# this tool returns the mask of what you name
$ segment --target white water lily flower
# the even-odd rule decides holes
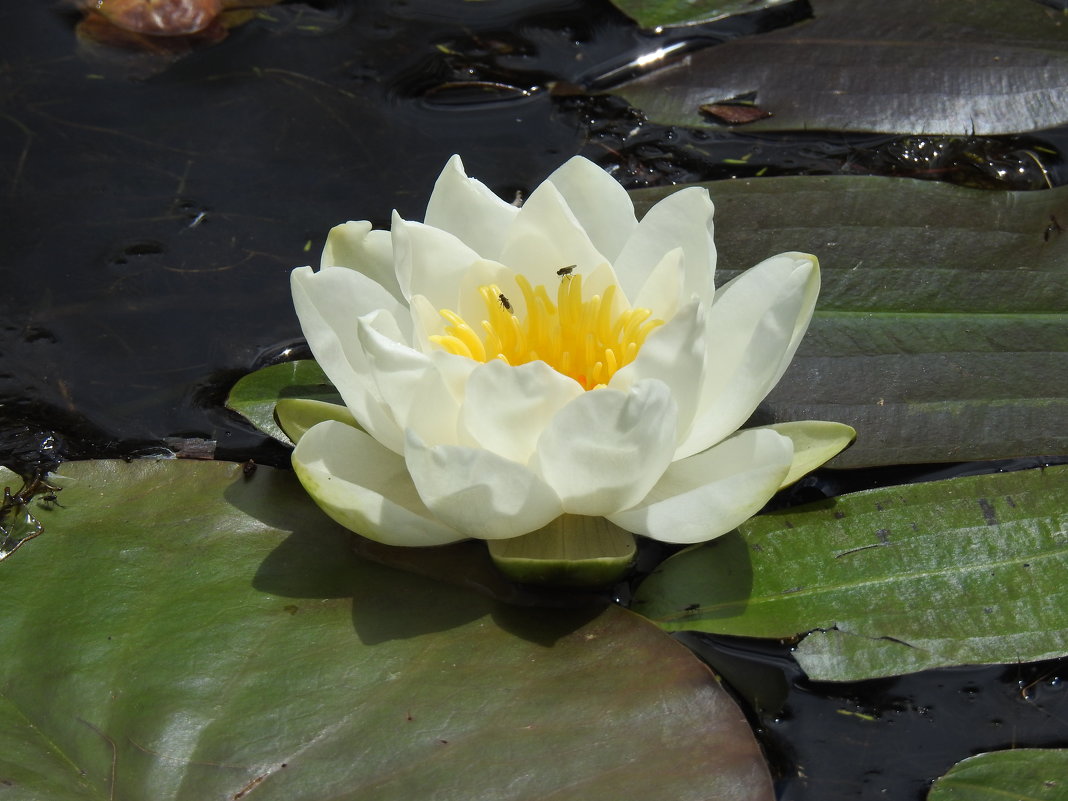
[[[458,156],[451,158],[435,185],[423,224],[393,216],[391,232],[372,230],[369,222],[349,222],[331,231],[319,272],[303,266],[291,275],[295,307],[312,352],[361,428],[326,419],[302,434],[292,458],[296,472],[313,499],[334,519],[364,536],[391,545],[437,545],[466,538],[505,539],[536,531],[565,514],[604,517],[627,531],[668,542],[691,543],[718,537],[757,512],[781,486],[829,458],[848,443],[853,429],[833,423],[807,423],[738,430],[786,370],[811,317],[819,288],[818,262],[811,254],[785,253],[761,262],[718,290],[714,289],[713,206],[705,189],[688,187],[663,199],[639,223],[626,190],[596,165],[577,156],[558,169],[517,208],[466,175]]]

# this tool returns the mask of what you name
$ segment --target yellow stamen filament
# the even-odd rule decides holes
[[[617,285],[609,285],[602,294],[582,299],[582,275],[566,276],[558,285],[556,303],[552,302],[544,285],[533,287],[523,275],[515,278],[523,298],[510,298],[506,309],[501,289],[495,285],[481,286],[479,291],[484,303],[486,316],[477,327],[470,325],[455,312],[445,309],[439,312],[446,321],[445,334],[430,336],[430,340],[451,353],[483,362],[497,358],[514,367],[540,359],[559,372],[572,378],[588,390],[607,384],[617,370],[633,361],[649,333],[662,324],[663,320],[653,319],[651,309],[631,308],[613,314]]]

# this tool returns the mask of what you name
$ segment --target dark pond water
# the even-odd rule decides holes
[[[186,437],[214,441],[216,457],[285,465],[289,455],[222,407],[232,381],[258,367],[306,354],[289,298],[288,273],[294,265],[316,261],[329,227],[346,219],[368,219],[385,228],[391,208],[420,219],[432,182],[450,154],[462,153],[468,170],[505,197],[532,187],[567,157],[580,152],[600,163],[628,187],[763,174],[889,174],[939,179],[992,188],[1035,189],[1068,182],[1062,155],[1065,131],[981,140],[823,134],[764,136],[688,132],[650,124],[617,99],[569,94],[562,85],[600,86],[631,72],[636,57],[666,45],[701,46],[798,20],[808,12],[803,2],[733,21],[659,35],[643,33],[606,2],[324,0],[277,6],[217,44],[170,63],[80,47],[73,32],[78,13],[50,3],[5,3],[0,10],[0,152],[2,303],[0,332],[0,462],[25,470],[60,459],[165,453]],[[997,748],[1068,745],[1068,662],[939,671],[850,685],[815,684],[802,677],[783,646],[692,636],[687,642],[738,686],[777,774],[781,800],[922,799],[930,780],[970,753]],[[930,476],[933,467],[900,468],[843,475],[825,472],[802,488],[818,495]],[[1026,153],[1038,149],[1048,156],[1039,167]]]

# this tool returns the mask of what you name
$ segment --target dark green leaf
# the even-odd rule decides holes
[[[342,403],[340,396],[314,360],[299,360],[263,368],[240,379],[233,387],[227,399],[226,406],[245,417],[257,428],[272,437],[286,444],[293,444],[285,433],[278,425],[274,416],[275,405],[281,398],[295,398],[308,399],[337,404]]]
[[[180,461],[94,462],[63,464],[62,505],[40,511],[45,531],[0,565],[4,591],[0,598],[0,783],[13,799],[235,799],[255,791],[256,799],[446,799],[496,801],[503,798],[614,799],[627,798],[771,800],[772,788],[757,745],[740,711],[697,658],[641,618],[617,607],[535,611],[506,606],[465,590],[363,561],[351,553],[352,536],[324,518],[289,474],[262,467],[247,477],[238,464]]]
[[[809,676],[816,679],[844,681],[899,674],[938,666],[1039,660],[1068,654],[1068,586],[1063,579],[1068,569],[1068,466],[872,490],[750,519],[737,532],[670,558],[638,588],[633,607],[671,631],[690,630],[746,636],[784,638],[811,632],[799,644],[794,655]]]
[[[738,14],[748,13],[793,1],[794,0],[611,0],[614,5],[645,28],[687,25],[707,22]]]
[[[935,782],[927,796],[927,801],[1040,801],[1063,801],[1068,791],[1068,749],[1015,749],[980,754],[961,761]]]
[[[815,318],[789,371],[759,410],[754,424],[816,418],[844,422],[857,429],[857,443],[831,463],[839,467],[983,459],[1068,452],[1068,188],[1043,192],[993,193],[912,180],[868,177],[790,177],[706,183],[716,204],[716,239],[721,257],[717,285],[769,256],[789,250],[809,251],[820,257],[823,284]],[[671,190],[632,192],[640,211]]]
[[[723,128],[700,113],[700,106],[744,98],[772,115],[746,126],[745,130],[830,130],[972,135],[988,135],[1038,130],[1068,124],[1068,34],[1061,15],[1036,3],[1019,0],[898,0],[893,3],[857,3],[853,0],[812,0],[814,20],[761,35],[740,38],[687,56],[613,90],[660,124]]]

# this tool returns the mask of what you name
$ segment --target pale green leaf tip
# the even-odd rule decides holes
[[[519,537],[486,542],[495,566],[508,578],[519,583],[595,587],[612,584],[625,576],[635,560],[637,549],[635,536],[603,518],[565,514],[541,529]]]
[[[789,471],[780,486],[780,490],[794,483],[808,473],[824,464],[844,450],[857,438],[856,430],[849,425],[831,421],[808,420],[779,423],[762,427],[773,430],[782,435],[790,438],[794,446],[794,456]]]
[[[305,398],[288,398],[279,400],[275,407],[275,417],[279,427],[295,445],[305,433],[316,424],[328,420],[337,421],[356,428],[360,427],[351,413],[345,406]]]

